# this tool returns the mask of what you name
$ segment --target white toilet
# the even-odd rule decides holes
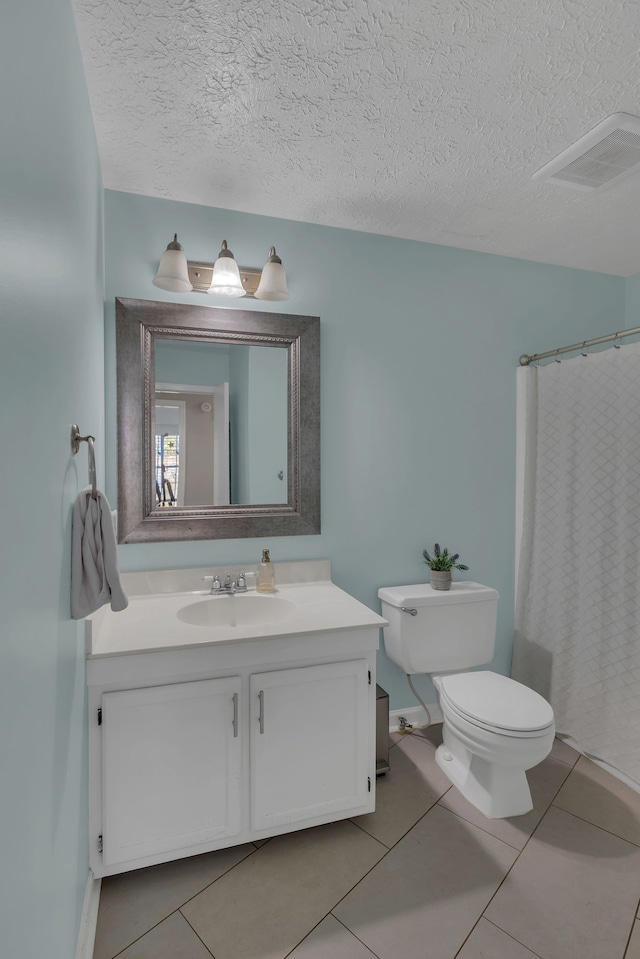
[[[473,582],[453,583],[450,591],[437,591],[427,584],[381,588],[377,593],[382,602],[382,614],[390,625],[383,630],[386,654],[408,674],[427,673],[435,685],[443,718],[443,744],[437,748],[436,761],[452,782],[468,800],[489,818],[503,818],[524,814],[533,808],[525,771],[541,762],[551,751],[555,733],[552,707],[542,696],[514,680],[487,670],[469,671],[492,661],[495,643],[498,591]]]

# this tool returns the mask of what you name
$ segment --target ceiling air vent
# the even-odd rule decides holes
[[[640,168],[640,118],[624,113],[616,113],[603,121],[573,145],[533,174],[532,178],[576,190],[592,192],[607,187]]]

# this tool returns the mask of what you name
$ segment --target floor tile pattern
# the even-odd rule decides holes
[[[390,773],[378,780],[376,813],[114,877],[103,881],[94,959],[388,959],[640,959],[640,795],[557,739],[549,758],[528,773],[535,808],[527,815],[507,820],[488,820],[460,796],[434,761],[440,726],[391,736]]]

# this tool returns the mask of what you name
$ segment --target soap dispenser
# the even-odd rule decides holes
[[[257,569],[256,582],[256,588],[257,592],[268,593],[275,591],[275,570],[273,565],[270,560],[269,549],[263,549],[262,556],[262,560]]]

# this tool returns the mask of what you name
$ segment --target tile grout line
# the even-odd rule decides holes
[[[358,941],[378,959],[380,958],[343,922],[333,912],[347,896],[351,894],[356,888],[387,856],[395,847],[437,804],[439,800],[435,800],[432,804],[406,832],[390,847],[369,833],[352,819],[347,820],[365,834],[369,839],[373,839],[386,850],[379,860],[370,867],[345,893],[318,922],[305,935],[282,959],[286,959],[330,914],[337,921]]]
[[[225,876],[232,872],[237,866],[251,858],[262,846],[255,847],[250,851],[236,863],[210,883],[208,883],[169,913],[161,918],[147,929],[139,936],[127,943],[122,950],[110,957],[110,959],[118,959],[126,950],[139,941],[150,932],[171,916],[178,912],[193,931],[200,941],[202,941],[196,931],[182,911],[182,908]],[[394,847],[399,842],[410,832],[413,827],[436,805],[438,800],[435,801],[404,834],[397,841],[393,846],[389,847],[380,840],[373,836],[351,819],[345,820],[357,828],[367,836],[367,838],[372,839],[380,845],[385,851],[378,861],[373,864],[371,868],[332,906],[328,913],[319,920],[321,923],[328,915],[332,914],[332,910],[338,906],[347,895],[381,862]],[[314,930],[318,924],[310,929],[300,941],[294,945],[294,949]],[[215,958],[203,941],[204,946],[213,958]],[[348,930],[352,935],[351,930]]]
[[[367,949],[376,959],[383,959],[376,953],[361,939],[343,922],[336,916],[331,913],[332,917],[351,935]]]
[[[333,909],[336,909],[340,904],[346,897],[348,895],[356,889],[357,887],[370,872],[380,864],[398,843],[408,835],[411,830],[417,826],[425,817],[430,812],[437,806],[442,809],[464,822],[468,823],[468,825],[475,826],[475,824],[470,822],[462,817],[457,815],[456,813],[444,806],[440,804],[440,800],[454,787],[451,784],[440,797],[434,801],[434,802],[413,824],[396,842],[392,847],[387,847],[387,851],[384,855],[360,880],[332,907],[331,914],[339,921],[340,921],[338,917],[333,914]],[[489,901],[485,906],[483,911],[476,921],[469,934],[469,936],[479,921],[484,915],[484,913],[495,896],[510,872],[512,870],[519,858],[521,853],[528,843],[531,836],[529,838],[521,850],[519,850],[504,840],[500,839],[481,827],[475,827],[478,828],[487,835],[491,835],[493,839],[497,839],[497,840],[515,851],[517,854],[513,862],[494,893],[491,897]],[[542,821],[547,812],[551,805],[551,802],[542,816],[540,822],[536,826],[531,835],[535,832]],[[557,795],[557,793],[564,783],[565,779],[556,792],[553,798]],[[344,923],[343,924],[348,931],[355,935]],[[371,834],[365,832],[367,831],[363,829],[361,830],[370,836]],[[355,825],[360,825],[351,820],[350,821]],[[366,944],[362,943],[367,948]],[[384,842],[380,844],[385,845]],[[376,841],[382,842],[378,840]],[[506,933],[504,934],[510,935]]]
[[[568,760],[563,760],[556,756],[552,756],[553,748],[547,758],[552,758],[559,762],[563,762],[565,765],[569,765],[572,769],[576,766],[578,762],[583,755],[582,753],[577,752],[577,758],[571,762]],[[554,738],[554,743],[556,740],[564,745],[565,745],[563,741],[556,736]],[[569,748],[574,748],[572,747],[566,747]]]
[[[495,923],[482,914],[478,919],[458,951],[453,958],[454,959],[459,956],[466,943],[482,919],[489,923],[505,935],[507,935],[513,942],[526,949],[537,959],[545,959],[535,952],[528,946],[522,943],[509,933],[504,930]]]
[[[485,914],[491,903],[500,890],[507,878],[518,862],[522,853],[546,816],[548,811],[552,807],[550,803],[540,820],[525,843],[521,850],[518,851],[517,848],[512,846],[504,840],[499,840],[510,848],[515,850],[517,854],[513,862],[505,874],[487,903],[482,912],[474,924],[465,940],[465,943],[480,921],[484,917],[488,922],[492,922],[493,925],[520,945],[532,952],[526,944],[519,941],[495,922],[489,919]],[[488,832],[487,834],[492,836],[493,839],[499,839]],[[451,810],[446,810],[453,815],[457,815]],[[473,822],[468,825],[475,825]],[[456,955],[458,955],[460,950],[457,951]],[[481,827],[477,827],[484,831]],[[535,952],[533,955],[537,955]],[[441,808],[446,809],[446,807]]]
[[[208,947],[197,931],[192,925],[186,916],[182,912],[180,906],[178,911],[182,917],[199,941],[200,941],[207,952],[213,959],[215,959],[214,955]]]
[[[118,959],[118,957],[124,955],[124,953],[134,945],[139,942],[152,931],[158,928],[162,923],[166,921],[174,915],[179,914],[189,926],[198,938],[201,939],[181,911],[180,907],[177,908],[150,927],[137,937],[130,942],[121,950],[112,956],[111,959]],[[203,944],[209,954],[215,959],[204,943]]]
[[[518,856],[522,852],[538,828],[542,820],[553,804],[559,793],[569,778],[570,773],[558,787],[552,797],[542,815],[539,821],[534,827],[531,833],[526,838],[522,847],[515,846],[505,839],[500,840],[518,851]],[[442,807],[464,821],[476,826],[488,835],[498,838],[486,828],[470,820],[466,819],[464,815],[444,805]],[[449,790],[437,801],[441,805],[441,801]]]
[[[440,805],[440,801],[438,798],[435,802],[414,824],[401,838],[402,839],[406,837],[410,831],[422,821],[428,813],[432,811],[435,806],[440,806],[440,809],[444,810],[446,812],[450,813],[453,817],[462,821],[473,827],[478,829],[487,835],[491,835],[492,838],[506,846],[510,849],[514,850],[517,854],[515,857],[513,862],[503,877],[495,891],[486,904],[482,913],[478,917],[468,935],[464,941],[465,943],[477,925],[480,919],[484,917],[484,913],[499,890],[509,874],[514,867],[518,860],[523,850],[519,850],[515,847],[512,846],[504,840],[489,833],[481,827],[477,827],[476,824],[470,822],[462,817],[458,816],[456,813],[449,809],[445,806]],[[353,891],[366,876],[363,876],[361,880],[347,893],[343,899]],[[343,900],[341,899],[333,908],[335,909]],[[546,815],[547,809],[541,819],[540,822],[544,819],[544,815]],[[540,824],[539,822],[533,832],[535,832]],[[385,857],[386,859],[386,853],[379,862],[381,862]],[[505,930],[500,930],[507,935],[510,933],[506,933]],[[522,943],[518,943],[526,948],[528,948]],[[448,788],[443,795],[444,796],[449,790]],[[372,869],[376,867],[380,863],[377,863]],[[389,851],[395,847],[396,843]],[[345,925],[345,928],[349,929],[349,927]],[[456,954],[457,956],[460,950],[459,949]],[[464,943],[460,947],[461,950],[464,944]],[[333,917],[339,920],[337,916]],[[367,948],[366,944],[362,943]],[[401,840],[396,841],[399,843]],[[517,942],[519,940],[513,940]],[[441,795],[440,799],[443,798]],[[525,847],[527,844],[525,842]],[[350,928],[349,932],[351,932]],[[368,875],[369,873],[365,874]],[[368,871],[371,872],[371,870]],[[455,959],[455,957],[452,958]]]
[[[531,833],[509,869],[486,905],[481,916],[487,918],[487,921],[491,921],[485,915],[487,910],[504,883],[507,877],[513,869],[523,853],[541,826],[553,804],[553,802],[562,787],[569,777],[568,776],[558,788],[543,814]],[[508,935],[511,935],[496,923],[492,923],[503,932]],[[523,943],[519,943],[526,948],[529,948]]]
[[[578,760],[573,763],[567,761],[559,758],[556,756],[552,756],[550,753],[546,758],[550,758],[557,762],[561,763],[564,765],[569,766],[570,769],[573,770],[577,764]]]
[[[282,959],[288,959],[299,946],[330,916],[334,919],[352,936],[364,946],[364,948],[369,948],[355,934],[330,911],[326,915],[321,918],[291,949]],[[369,949],[369,951],[376,959],[380,959],[380,957]]]
[[[433,802],[403,834],[390,846],[378,839],[366,830],[363,826],[351,819],[347,820],[359,828],[370,838],[374,839],[382,845],[389,851],[395,848],[396,845],[405,838],[408,834],[435,806],[439,804],[441,798],[448,793],[452,786],[449,786],[442,795],[433,801]]]
[[[437,804],[443,809],[455,816],[462,821],[477,828],[485,834],[490,836],[495,839],[498,839],[520,854],[524,848],[516,846],[507,840],[497,836],[484,827],[475,822],[473,822],[460,813],[442,804],[439,799]],[[524,844],[528,843],[529,836]]]
[[[356,824],[351,819],[342,821],[348,822],[359,829],[370,839],[372,839],[380,845],[385,851],[378,861],[373,864],[369,870],[344,894],[331,908],[312,928],[308,930],[302,938],[296,943],[294,945],[290,951],[285,954],[284,959],[304,941],[322,921],[332,914],[332,909],[336,907],[352,890],[357,885],[383,860],[393,847],[387,847],[386,844],[372,836]],[[211,883],[206,886],[201,892],[213,885],[220,879],[227,875],[238,865],[242,862],[244,862],[254,854],[250,853],[232,867]],[[183,917],[190,927],[198,937],[199,940],[200,937],[195,929],[191,924],[186,916],[182,912],[182,907],[187,904],[193,899],[197,897],[201,893],[196,893],[194,896],[184,902],[177,910]],[[203,944],[209,953],[215,958],[203,941]],[[261,847],[256,847],[253,852],[257,852]],[[113,959],[117,959],[117,957],[113,957]],[[352,935],[351,930],[348,930]]]
[[[328,913],[320,919],[299,941],[295,943],[292,947],[285,955],[282,959],[288,959],[295,950],[312,934],[327,917],[331,913]]]
[[[636,913],[634,916],[625,945],[624,950],[622,955],[622,959],[626,959],[627,954],[633,933],[634,929],[634,925],[636,921]],[[636,911],[637,914],[637,908]]]
[[[384,843],[372,836],[360,827],[352,820],[343,820],[349,822],[353,825],[360,829],[369,839],[372,839],[385,849],[384,853],[377,862],[373,864],[369,870],[345,893],[345,895],[340,898],[331,908],[312,928],[308,930],[302,938],[296,943],[295,943],[290,951],[286,953],[283,959],[287,959],[291,954],[327,917],[332,914],[332,909],[336,907],[352,890],[383,860],[393,847],[387,847],[385,843]],[[209,949],[199,935],[197,931],[191,924],[186,916],[182,912],[182,906],[187,904],[200,893],[196,893],[194,896],[187,900],[175,911],[179,912],[184,919],[200,941],[202,942],[207,951],[212,957],[212,959],[216,959],[214,955]],[[201,890],[201,892],[213,885],[220,879],[230,873],[236,866],[245,861],[253,855],[253,853],[250,853],[242,859],[232,867],[211,883],[210,883]],[[347,931],[357,939],[359,938],[342,923],[341,923]],[[257,852],[260,847],[254,848],[254,852]],[[337,917],[333,916],[339,923],[340,921]],[[372,955],[376,956],[376,959],[379,959],[374,952]],[[113,959],[117,959],[117,957],[113,957]]]
[[[377,842],[386,850],[379,860],[371,866],[364,875],[360,877],[356,883],[336,902],[334,904],[326,915],[333,914],[333,910],[337,908],[340,904],[381,862],[385,859],[395,846],[388,847],[379,840],[374,840]],[[364,830],[360,829],[370,838],[376,839]],[[352,824],[357,826],[356,822]],[[334,918],[339,919],[335,915]],[[327,917],[324,915],[323,919]],[[350,819],[349,822],[353,822]],[[362,828],[358,826],[357,828]]]
[[[452,810],[442,805],[440,801],[449,791],[450,787],[441,795],[391,847],[387,847],[380,839],[376,840],[387,850],[378,862],[373,865],[351,888],[332,908],[329,913],[320,920],[305,936],[300,942],[296,944],[290,952],[285,955],[289,956],[320,923],[330,915],[335,919],[366,948],[372,952],[366,944],[344,923],[333,912],[340,904],[370,873],[374,869],[383,861],[391,850],[403,839],[407,836],[409,832],[431,812],[436,805],[448,812],[455,817],[479,829],[487,835],[491,835],[493,839],[496,839],[517,853],[513,862],[503,877],[495,891],[485,906],[483,911],[478,918],[456,954],[457,956],[482,918],[489,922],[496,928],[509,937],[513,942],[517,943],[530,952],[539,959],[538,954],[527,945],[521,942],[505,930],[500,927],[497,923],[487,918],[485,913],[491,903],[501,888],[510,873],[518,861],[522,853],[537,832],[552,807],[558,809],[562,808],[554,805],[554,801],[562,788],[569,777],[570,772],[558,787],[551,800],[547,806],[539,821],[534,828],[521,849],[519,849],[500,837],[495,836],[482,827],[465,819]],[[636,921],[637,909],[636,909],[625,949],[625,953],[634,927],[633,923]],[[376,838],[369,833],[357,823],[353,820],[349,820],[371,838]],[[574,765],[568,763],[563,763],[573,771]],[[585,820],[586,824],[596,825]],[[615,834],[610,834],[620,839]],[[561,763],[562,760],[555,760]],[[575,818],[580,819],[577,815]],[[568,811],[560,809],[564,812]],[[607,832],[607,830],[601,830]]]
[[[253,850],[249,852],[235,863],[228,869],[215,879],[204,886],[198,891],[178,905],[177,909],[181,911],[183,907],[190,902],[225,876],[232,872],[236,867],[250,858],[263,846],[257,847],[254,846]],[[224,847],[220,850],[215,850],[212,852],[223,851],[226,849],[236,848],[231,846],[229,847]]]
[[[125,945],[123,949],[112,955],[109,959],[116,959],[134,944],[138,942],[146,935],[175,913],[179,912],[188,923],[187,918],[181,912],[182,907],[193,899],[206,889],[207,889],[225,875],[233,870],[239,864],[247,859],[257,851],[259,847],[254,847],[254,849],[223,873],[211,882],[202,887],[200,890],[179,905],[150,926],[142,933]],[[183,859],[196,858],[194,857],[183,857]],[[173,862],[179,862],[182,860],[173,860]],[[149,869],[154,867],[145,867]],[[121,875],[127,875],[126,873]]]
[[[599,829],[607,834],[624,842],[627,842],[636,848],[640,848],[640,842],[636,842],[618,834],[594,822],[566,809],[552,801],[550,807],[553,806],[553,808],[572,816],[578,820]],[[554,799],[557,798],[557,793]]]
[[[395,848],[408,834],[418,823],[422,821],[426,815],[433,810],[438,803],[436,799],[434,802],[416,821],[396,842],[393,846],[388,847],[379,840],[377,840],[386,850],[383,856],[353,885],[331,908],[330,913],[339,921],[341,920],[332,913],[339,906],[347,896],[351,894],[357,887]],[[372,836],[363,829],[361,830],[370,838],[376,839]],[[349,932],[353,932],[343,923],[342,923]],[[353,825],[359,825],[350,820]]]
[[[569,815],[573,815],[560,807],[555,805],[554,801],[569,778],[568,776],[559,787],[540,820],[534,829],[508,871],[503,878],[495,892],[483,910],[482,916],[498,928],[507,935],[511,935],[508,931],[503,929],[496,921],[487,918],[485,914],[487,910],[504,883],[506,879],[517,863],[519,861],[520,857],[540,828],[546,817],[551,809],[556,809]],[[595,824],[583,819],[578,816],[574,816],[578,820],[595,827],[606,833],[624,841],[626,841],[612,833],[608,833],[608,831],[600,827]],[[516,939],[519,944],[533,952],[527,944],[523,943]],[[631,928],[633,930],[633,924]],[[515,938],[512,935],[511,938]],[[630,843],[632,845],[636,844]]]

